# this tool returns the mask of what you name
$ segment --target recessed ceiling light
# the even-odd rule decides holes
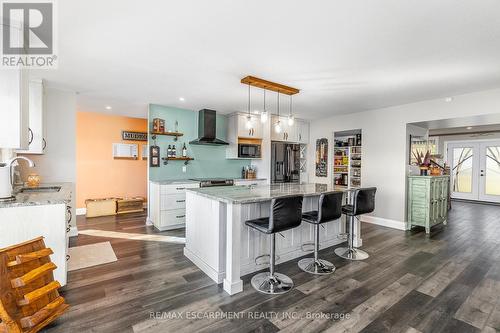
[[[465,128],[468,130],[470,130],[474,127],[469,126]]]
[[[183,97],[179,97],[179,101],[183,102],[184,100],[185,102],[185,98]]]
[[[445,99],[446,102],[450,102],[454,99],[452,97],[448,97],[446,98]]]
[[[110,110],[113,108],[110,106],[106,106],[105,108],[106,110]]]

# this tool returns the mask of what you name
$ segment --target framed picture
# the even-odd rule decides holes
[[[417,165],[417,161],[414,154],[420,154],[425,155],[428,150],[432,156],[439,154],[438,153],[438,137],[429,137],[429,138],[422,136],[418,136],[410,135],[409,163],[409,165]]]
[[[159,167],[160,165],[160,147],[158,146],[152,145],[154,146],[150,146],[150,152],[149,157],[150,155],[150,167]]]
[[[320,138],[322,139],[317,139],[316,144],[316,176],[319,177],[327,177],[328,171],[328,139],[324,138]]]

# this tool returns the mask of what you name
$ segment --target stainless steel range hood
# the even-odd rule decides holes
[[[190,142],[190,144],[205,145],[227,145],[230,144],[222,140],[216,138],[216,111],[208,109],[203,109],[199,111],[198,128],[198,138]]]

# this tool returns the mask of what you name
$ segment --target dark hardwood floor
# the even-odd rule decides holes
[[[230,297],[182,255],[183,245],[158,242],[98,237],[82,235],[71,241],[71,246],[110,241],[118,258],[117,262],[69,273],[69,283],[61,292],[71,306],[70,311],[49,327],[46,332],[292,332],[487,332],[500,332],[500,206],[455,202],[450,213],[448,226],[436,226],[427,238],[422,228],[406,232],[363,223],[363,247],[371,256],[363,262],[351,262],[335,257],[332,248],[323,249],[319,255],[337,265],[336,274],[328,276],[313,276],[303,272],[297,266],[297,260],[278,265],[277,271],[287,274],[294,280],[296,288],[287,294],[278,296],[263,295],[254,291],[249,283],[251,276],[244,277],[244,292]],[[78,219],[79,230],[93,229],[134,233],[156,233],[152,228],[144,225],[144,213],[110,218]],[[183,229],[161,235],[183,236]]]

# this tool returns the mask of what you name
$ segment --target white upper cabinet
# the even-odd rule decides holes
[[[251,115],[251,128],[247,128],[247,115],[243,114],[238,114],[233,116],[237,118],[237,133],[239,138],[262,139],[263,133],[262,125],[259,118],[255,115]]]
[[[271,141],[279,141],[295,143],[301,143],[308,144],[309,128],[309,124],[303,121],[299,120],[295,120],[293,125],[288,125],[288,118],[283,116],[279,117],[281,124],[281,129],[282,129],[280,133],[276,133],[275,129],[275,125],[278,120],[278,116],[272,116],[271,119],[272,122],[271,127]]]
[[[296,139],[298,143],[304,144],[308,144],[309,142],[309,123],[305,121],[301,120],[297,120],[295,121],[296,133]]]
[[[27,150],[19,150],[18,153],[33,154],[43,154],[46,144],[45,138],[44,113],[44,95],[43,80],[31,80],[29,84],[29,145]]]
[[[21,149],[27,149],[29,140],[29,116],[28,112],[29,108],[28,87],[28,74],[26,70],[11,69],[3,70],[0,76],[0,148]]]

